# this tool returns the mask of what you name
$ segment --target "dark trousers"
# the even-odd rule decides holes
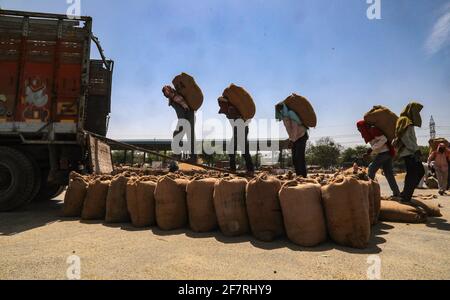
[[[187,138],[187,142],[191,145],[190,146],[191,157],[195,157],[195,112],[192,110],[188,110],[186,111],[182,106],[177,103],[172,103],[172,105],[176,112],[177,116],[179,120],[186,120],[189,122],[190,126],[190,130],[188,130],[181,125],[177,125],[176,129],[173,133],[173,137],[177,136],[178,134],[183,133],[183,137],[186,133]],[[182,146],[181,144],[180,147]]]
[[[252,172],[254,171],[254,167],[249,148],[248,135],[249,130],[248,126],[245,126],[245,148],[242,155],[244,158],[246,164],[246,168],[248,172]],[[236,157],[238,138],[238,128],[237,126],[233,126],[233,135],[232,139],[233,145],[233,153],[229,154],[230,162],[230,170],[235,171],[236,169]]]
[[[306,160],[305,156],[306,144],[309,137],[307,133],[305,133],[305,135],[293,143],[292,154],[292,158],[295,170],[297,176],[303,176],[305,179],[307,176]]]
[[[373,161],[368,168],[368,176],[373,180],[375,179],[376,173],[381,167],[382,168],[385,176],[392,191],[394,196],[398,197],[400,194],[399,188],[398,186],[393,172],[392,157],[389,152],[384,152],[376,155]]]
[[[421,161],[414,156],[415,155],[405,156],[404,159],[406,170],[406,174],[403,192],[401,194],[401,198],[405,201],[410,201],[414,193],[415,188],[417,187],[420,181],[425,174],[425,171]]]

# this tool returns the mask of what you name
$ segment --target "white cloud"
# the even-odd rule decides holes
[[[450,3],[445,6],[444,7],[442,15],[435,23],[433,27],[432,31],[426,42],[425,47],[429,55],[435,54],[445,47],[450,45]]]

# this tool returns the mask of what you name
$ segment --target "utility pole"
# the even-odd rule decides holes
[[[433,116],[431,116],[429,127],[430,129],[430,139],[435,139],[436,137],[435,122],[433,118]]]

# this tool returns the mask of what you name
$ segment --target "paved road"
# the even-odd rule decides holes
[[[136,230],[128,224],[106,225],[99,222],[81,222],[75,219],[61,218],[59,214],[61,207],[60,199],[30,206],[26,211],[10,213],[0,213],[0,279],[65,279],[68,266],[67,258],[73,254],[81,258],[81,279],[366,279],[371,255],[377,255],[381,260],[381,279],[450,279],[450,226],[448,222],[450,215],[450,197],[441,197],[433,202],[442,204],[443,218],[430,218],[427,224],[406,224],[382,223],[374,227],[370,247],[364,250],[342,247],[330,242],[314,248],[297,247],[285,239],[270,243],[259,242],[250,236],[228,238],[217,232],[209,234],[196,234],[186,230],[163,232],[155,228]],[[383,193],[388,194],[386,183],[382,181]],[[422,190],[418,193],[430,193]]]

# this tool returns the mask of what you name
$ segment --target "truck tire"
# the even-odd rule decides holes
[[[32,198],[35,187],[35,170],[32,161],[23,153],[15,149],[8,147],[0,146],[0,211],[10,211],[20,207],[28,203]]]

